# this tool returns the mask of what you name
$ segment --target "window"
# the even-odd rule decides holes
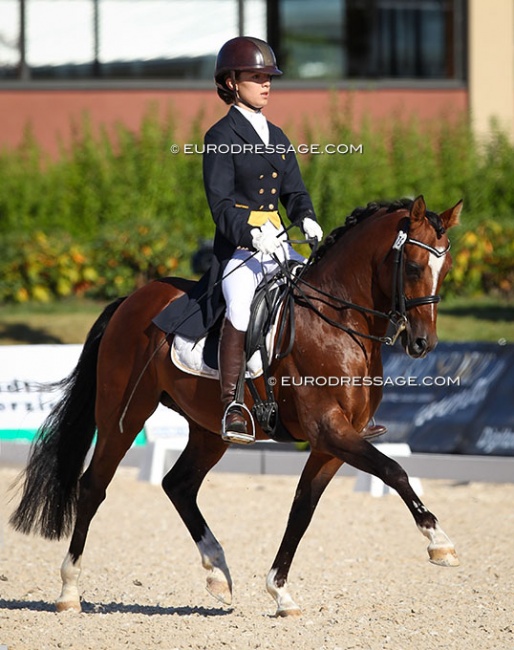
[[[20,22],[20,13],[18,4],[18,0],[0,0],[0,78],[15,78],[19,76],[20,54],[19,44]]]
[[[280,54],[280,62],[290,79],[359,79],[382,78],[456,79],[464,77],[463,57],[465,32],[464,23],[464,0],[321,0],[314,2],[307,0],[279,0],[279,10],[275,13],[280,26],[272,32],[274,39],[272,43]],[[268,11],[273,5],[273,0],[268,0]]]
[[[309,79],[318,78],[339,79],[344,75],[343,59],[343,9],[344,3],[339,0],[326,0],[315,2],[311,0],[281,0],[279,13],[280,29],[280,45],[278,49],[279,65],[287,74],[287,78]]]
[[[352,78],[366,78],[375,77],[435,79],[455,79],[463,76],[462,53],[462,44],[464,37],[461,2],[450,0],[377,0],[373,2],[365,0],[346,0],[345,28],[347,56],[347,77]]]
[[[268,40],[277,54],[278,62],[288,80],[409,79],[465,79],[465,0],[0,0],[0,79],[157,79],[212,79],[216,53],[224,42],[241,32]]]
[[[243,7],[235,0],[25,0],[25,56],[29,77],[33,79],[114,78],[159,78],[212,79],[216,54],[223,43],[239,33],[242,8],[245,23],[251,35],[266,39],[265,24],[266,0],[245,0]],[[19,78],[19,63],[21,59],[20,34],[20,11],[23,0],[0,0],[0,78]]]

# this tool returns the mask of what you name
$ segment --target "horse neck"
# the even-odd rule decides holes
[[[311,267],[305,277],[307,281],[317,288],[335,298],[346,301],[364,308],[377,311],[386,314],[391,308],[390,299],[383,295],[376,281],[379,271],[378,266],[385,257],[387,252],[383,247],[384,238],[394,240],[394,234],[384,235],[390,230],[385,228],[383,220],[378,216],[369,218],[369,222],[359,224],[342,235],[323,256],[318,262]],[[322,304],[318,308],[330,317],[365,334],[380,336],[384,335],[388,321],[383,317],[371,315],[355,309],[343,309],[337,310]],[[327,298],[327,302],[337,305],[337,300],[331,301]],[[386,220],[391,223],[391,219]]]
[[[364,223],[362,227],[356,226],[341,237],[309,271],[308,280],[316,287],[333,296],[370,309],[378,309],[381,307],[377,304],[377,297],[373,295],[374,258],[375,254],[372,235],[369,228],[364,228]]]

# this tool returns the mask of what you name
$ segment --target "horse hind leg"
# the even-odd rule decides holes
[[[228,446],[220,437],[190,422],[190,432],[188,444],[175,464],[163,479],[162,486],[166,494],[173,504],[190,533],[199,550],[203,566],[209,573],[206,586],[209,593],[222,603],[230,605],[232,601],[232,581],[225,557],[223,549],[206,522],[197,505],[197,495],[206,475],[223,456]]]
[[[79,484],[79,496],[75,526],[68,551],[61,567],[62,591],[56,602],[56,608],[58,612],[70,610],[81,611],[80,596],[78,586],[81,570],[82,557],[90,524],[106,495],[106,490],[121,460],[133,440],[108,454],[100,453],[96,449],[90,465],[81,478]]]
[[[82,556],[90,524],[98,508],[104,499],[107,485],[101,485],[90,466],[81,478],[79,484],[79,497],[77,509],[77,516],[73,533],[69,548],[61,567],[62,591],[56,602],[56,608],[58,612],[72,610],[80,612],[81,608],[78,584],[81,572]]]
[[[342,464],[341,460],[333,457],[311,452],[299,481],[283,539],[266,581],[267,592],[275,599],[277,606],[276,617],[296,617],[301,616],[301,610],[290,595],[287,583],[288,574],[295,554],[299,544],[310,523],[316,507],[324,491]]]
[[[75,524],[69,548],[61,567],[62,591],[56,602],[56,608],[58,612],[69,610],[81,611],[80,596],[78,586],[81,570],[82,557],[90,524],[98,509],[106,496],[106,491],[121,461],[131,445],[137,434],[141,429],[146,418],[140,416],[135,420],[129,417],[122,434],[119,429],[117,420],[108,426],[99,424],[98,431],[98,439],[90,465],[80,479],[79,484],[79,494]]]

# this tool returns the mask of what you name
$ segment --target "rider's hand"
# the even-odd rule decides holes
[[[251,229],[252,240],[252,244],[255,249],[260,252],[267,255],[271,255],[276,252],[280,245],[280,241],[275,233],[269,230],[262,231],[258,228]]]
[[[314,219],[308,217],[303,220],[302,225],[302,229],[307,238],[312,239],[316,239],[319,243],[323,238],[323,232],[320,226]]]

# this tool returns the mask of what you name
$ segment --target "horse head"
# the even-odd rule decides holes
[[[402,217],[400,210],[396,228],[396,238],[384,260],[391,261],[380,266],[388,271],[378,274],[382,292],[391,299],[391,313],[401,325],[400,340],[407,354],[415,358],[425,357],[436,345],[438,340],[436,329],[437,305],[440,299],[438,293],[444,279],[451,267],[450,243],[447,234],[448,230],[459,223],[459,218],[462,208],[462,201],[440,214],[428,211],[423,196],[419,196],[411,204],[407,214]]]
[[[458,223],[463,201],[439,214],[427,210],[423,195],[412,201],[406,199],[389,203],[370,203],[364,208],[357,208],[347,219],[345,225],[335,229],[327,238],[315,255],[312,273],[306,277],[313,280],[308,286],[324,297],[319,308],[311,307],[327,321],[352,335],[392,345],[399,337],[406,353],[413,357],[423,357],[437,345],[436,325],[438,292],[451,264],[450,246],[447,231]],[[332,316],[337,309],[342,320],[336,321]]]

